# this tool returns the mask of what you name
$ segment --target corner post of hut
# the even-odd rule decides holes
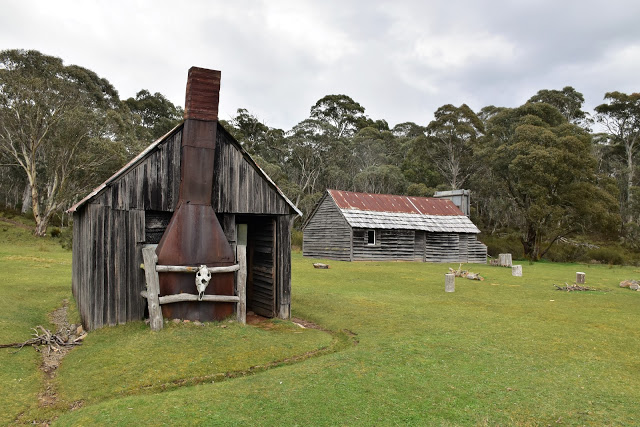
[[[246,324],[246,291],[247,269],[247,257],[246,253],[247,243],[247,224],[239,224],[235,226],[237,230],[236,234],[237,238],[236,247],[236,256],[239,269],[236,274],[236,293],[239,298],[239,302],[237,306],[237,321],[242,324]]]

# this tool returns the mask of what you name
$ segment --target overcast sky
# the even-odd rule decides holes
[[[124,100],[142,89],[161,93],[178,105],[183,106],[187,72],[191,65],[222,70],[220,118],[229,119],[238,108],[246,108],[269,126],[287,130],[308,117],[310,106],[327,94],[347,94],[366,108],[368,117],[387,120],[391,126],[408,120],[426,126],[439,106],[466,103],[476,111],[487,105],[516,107],[541,89],[561,89],[568,84],[585,95],[587,111],[603,102],[604,93],[615,90],[630,93],[640,91],[640,0],[575,1],[543,0],[483,1],[466,0],[428,1],[331,0],[253,1],[143,1],[64,1],[0,0],[0,49],[34,49],[90,69],[111,82]]]

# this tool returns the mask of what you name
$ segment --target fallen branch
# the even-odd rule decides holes
[[[54,334],[50,331],[39,325],[35,328],[33,328],[33,337],[21,343],[0,344],[0,348],[17,348],[19,350],[26,346],[31,346],[37,351],[41,351],[40,346],[44,346],[47,352],[57,352],[64,348],[74,347],[82,344],[82,340],[86,337],[87,333],[82,333],[78,336],[61,331]]]
[[[462,264],[460,264],[458,270],[454,270],[453,268],[449,268],[450,273],[454,274],[456,278],[457,277],[461,277],[466,278],[470,280],[475,280],[484,281],[484,278],[477,273],[470,272],[465,270],[462,270]]]

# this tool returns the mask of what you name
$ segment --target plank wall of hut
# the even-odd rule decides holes
[[[141,249],[145,245],[158,243],[175,209],[179,194],[182,125],[173,131],[107,181],[98,192],[78,204],[73,212],[74,224],[72,289],[78,305],[83,324],[88,330],[142,319],[146,314],[146,301],[139,293],[145,289],[144,271],[140,267],[142,260]],[[300,213],[281,193],[249,156],[222,126],[218,125],[212,196],[212,204],[226,237],[234,250],[236,242],[236,224],[248,224],[248,256],[247,309],[267,317],[289,318],[291,281],[290,234],[292,221]]]

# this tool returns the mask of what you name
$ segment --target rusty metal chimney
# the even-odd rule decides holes
[[[181,178],[178,202],[174,213],[157,247],[158,264],[163,265],[199,266],[203,264],[210,267],[234,265],[235,257],[218,221],[211,203],[214,175],[215,148],[218,122],[218,108],[221,72],[214,70],[193,67],[189,70],[186,91],[185,111],[181,147]],[[201,301],[164,304],[162,308],[163,317],[205,321],[221,320],[233,313],[233,303],[206,302]],[[194,277],[190,274],[165,272],[159,274],[160,296],[183,293],[197,294]],[[204,294],[217,295],[234,295],[234,273],[215,273],[212,277]]]

